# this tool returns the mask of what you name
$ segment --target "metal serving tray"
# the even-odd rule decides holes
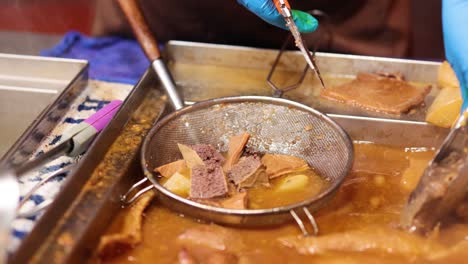
[[[101,235],[106,229],[121,206],[119,198],[135,180],[142,177],[139,161],[139,151],[141,143],[152,124],[165,112],[165,98],[159,88],[159,82],[150,68],[134,88],[113,120],[94,142],[85,158],[79,164],[49,210],[44,214],[30,234],[10,259],[10,263],[83,263],[91,257]],[[196,101],[220,96],[256,94],[270,95],[271,91],[265,83],[265,77],[278,51],[249,48],[175,41],[167,45],[166,54],[177,83],[186,100]],[[329,115],[341,124],[355,141],[366,141],[395,146],[438,148],[448,131],[419,121],[399,120],[337,114]],[[318,59],[322,72],[346,75],[353,75],[359,70],[383,70],[390,71],[399,70],[410,80],[434,83],[438,64],[415,61],[330,54],[320,54]],[[279,78],[287,79],[292,70],[301,71],[300,55],[294,51],[286,54],[286,60],[292,61],[279,74]],[[310,91],[302,87],[289,96],[302,102],[310,102]],[[332,108],[333,112],[340,112],[340,108]]]
[[[17,164],[25,161],[37,147],[43,138],[48,135],[65,113],[74,99],[87,84],[88,76],[88,62],[81,60],[62,59],[5,54],[0,54],[0,122],[1,126],[0,149],[0,157],[4,156],[2,161],[11,162]]]

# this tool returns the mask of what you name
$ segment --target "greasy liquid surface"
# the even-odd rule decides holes
[[[468,225],[453,225],[441,230],[436,238],[421,238],[416,235],[403,233],[402,238],[403,243],[409,239],[411,245],[418,246],[435,240],[444,250],[411,253],[412,247],[403,249],[411,251],[403,254],[391,247],[383,250],[370,250],[375,244],[395,241],[397,250],[400,242],[393,236],[399,232],[397,228],[400,212],[411,190],[407,184],[415,181],[419,173],[424,167],[424,162],[416,162],[412,160],[429,161],[434,152],[407,152],[402,148],[393,148],[369,144],[357,144],[355,148],[355,164],[352,172],[347,178],[330,204],[315,214],[320,230],[320,237],[339,235],[343,237],[338,241],[347,241],[352,244],[365,239],[360,237],[350,237],[346,235],[355,230],[363,230],[372,238],[358,247],[349,247],[343,246],[337,250],[308,254],[300,254],[296,249],[287,247],[279,241],[285,237],[299,237],[300,233],[296,225],[292,223],[273,228],[261,229],[246,229],[226,227],[221,228],[231,233],[245,245],[240,251],[233,249],[243,263],[404,263],[464,263],[468,257]],[[181,247],[177,237],[188,230],[205,226],[213,229],[215,234],[219,233],[219,226],[203,224],[186,217],[182,217],[155,202],[147,211],[144,217],[143,231],[143,243],[115,258],[111,259],[105,263],[177,263],[177,257]],[[378,230],[386,230],[389,234],[372,237]],[[227,251],[236,243],[228,244]],[[440,257],[431,256],[440,253]]]
[[[170,64],[171,71],[175,78],[177,84],[184,92],[184,96],[186,100],[197,101],[226,96],[251,95],[261,95],[272,96],[272,89],[265,80],[270,69],[246,68],[239,67],[235,65],[231,67],[220,65],[180,63]],[[392,115],[371,111],[358,107],[332,101],[320,98],[321,85],[318,79],[312,71],[308,71],[302,84],[298,87],[284,94],[285,98],[300,102],[316,109],[322,112],[330,113],[377,117],[388,117],[406,120],[424,121],[427,108],[432,102],[439,89],[432,89],[431,93],[426,97],[424,105],[418,107],[406,114],[399,116]],[[273,75],[273,81],[278,87],[283,88],[297,83],[300,77],[302,72],[278,70]],[[337,86],[354,79],[354,75],[345,75],[331,74],[324,72],[322,76],[327,87]],[[411,84],[419,87],[431,85],[427,83],[411,82]]]

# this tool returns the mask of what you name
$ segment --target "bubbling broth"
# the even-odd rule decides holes
[[[319,237],[302,237],[297,226],[292,222],[280,226],[265,228],[237,228],[199,222],[189,217],[182,216],[161,206],[156,200],[147,209],[143,218],[141,243],[110,258],[105,256],[97,257],[94,261],[113,264],[133,262],[140,263],[314,263],[465,263],[468,258],[468,225],[456,221],[426,236],[408,233],[398,228],[401,211],[411,190],[407,185],[418,181],[425,164],[435,155],[432,151],[413,152],[400,148],[371,144],[355,144],[355,160],[353,170],[347,177],[330,203],[316,213],[315,217],[320,229]],[[115,223],[102,238],[117,233],[119,226]],[[131,208],[127,208],[121,211],[116,220],[126,216]],[[261,188],[254,191],[261,193]]]

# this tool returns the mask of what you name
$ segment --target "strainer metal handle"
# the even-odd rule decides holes
[[[155,187],[151,184],[141,189],[133,195],[130,195],[133,193],[141,186],[147,182],[149,182],[147,178],[145,177],[139,181],[131,186],[129,190],[123,195],[121,197],[121,202],[125,205],[130,205],[145,193],[149,191]]]
[[[166,93],[170,100],[171,104],[175,110],[183,109],[184,105],[182,98],[178,92],[173,78],[162,59],[157,40],[153,35],[144,17],[137,0],[117,0],[121,8],[129,22],[136,37],[145,53],[152,63],[152,67],[157,74]]]
[[[319,231],[318,225],[314,218],[312,214],[307,207],[302,207],[302,209],[308,220],[313,229],[313,234],[314,236],[318,235]],[[294,210],[290,210],[290,213],[293,218],[294,219],[301,230],[304,236],[310,236],[310,234],[306,227],[305,223],[302,220],[299,216]]]

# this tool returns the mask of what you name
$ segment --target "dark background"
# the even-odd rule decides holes
[[[76,30],[90,35],[94,13],[94,1],[100,1],[98,0],[0,0],[0,31],[6,31],[43,33],[55,35],[60,35],[70,30]],[[413,26],[412,31],[411,58],[437,60],[442,60],[444,57],[441,22],[441,0],[410,0],[412,3],[412,16]],[[235,1],[233,0],[219,0],[222,1]],[[5,38],[1,41],[5,44]]]

